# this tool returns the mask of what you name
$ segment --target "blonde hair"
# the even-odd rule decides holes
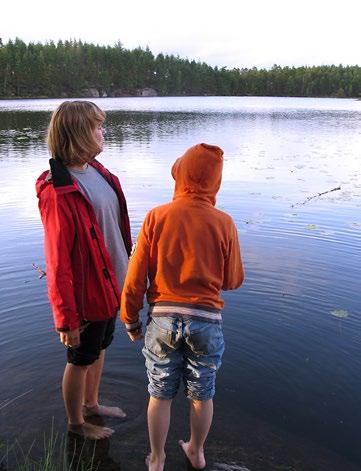
[[[105,112],[92,102],[86,101],[65,101],[53,112],[48,129],[47,141],[50,152],[53,158],[60,160],[66,165],[81,164],[87,162],[99,154],[102,150],[93,135],[94,128],[105,121]]]

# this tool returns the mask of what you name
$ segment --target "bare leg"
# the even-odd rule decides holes
[[[151,452],[147,458],[146,463],[150,471],[163,471],[166,456],[164,449],[170,422],[170,410],[172,401],[155,398],[151,396],[149,400],[148,411],[148,427]]]
[[[104,364],[105,354],[105,350],[102,350],[98,359],[88,368],[85,384],[83,414],[86,416],[99,415],[122,418],[126,416],[123,410],[118,407],[113,407],[100,405],[98,401],[100,383]]]
[[[182,440],[178,441],[194,469],[203,469],[206,465],[204,454],[204,444],[209,432],[213,417],[213,400],[212,399],[205,401],[195,401],[191,400],[190,405],[190,422],[191,436],[189,442],[185,442]]]
[[[88,366],[78,366],[67,362],[64,373],[62,386],[64,402],[68,419],[69,430],[80,435],[93,439],[98,439],[108,437],[113,433],[113,429],[106,428],[84,423],[82,408]]]
[[[99,357],[94,363],[89,366],[87,373],[85,385],[84,396],[84,405],[90,408],[94,406],[98,405],[98,399],[100,383],[104,364],[105,354],[105,350],[101,350]]]

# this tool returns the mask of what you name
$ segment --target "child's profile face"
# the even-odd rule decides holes
[[[98,123],[95,127],[92,132],[93,137],[99,146],[101,152],[103,149],[104,141],[105,129],[103,126],[104,123]]]

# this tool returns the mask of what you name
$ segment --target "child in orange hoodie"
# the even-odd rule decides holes
[[[133,341],[143,338],[139,312],[143,306],[143,299],[146,292],[149,305],[149,317],[143,352],[145,357],[149,383],[148,425],[151,451],[146,461],[150,471],[160,471],[164,469],[165,455],[164,448],[169,427],[171,402],[183,380],[186,394],[190,401],[190,438],[188,442],[179,442],[185,454],[195,469],[204,469],[205,463],[203,447],[212,422],[216,372],[220,365],[224,347],[221,310],[224,304],[219,291],[239,288],[243,281],[244,274],[236,225],[230,216],[214,207],[216,194],[220,188],[223,162],[223,151],[218,147],[202,143],[192,147],[172,166],[172,175],[175,181],[175,188],[173,201],[153,209],[147,214],[137,239],[136,247],[131,257],[121,299],[121,319],[125,324],[129,336]]]

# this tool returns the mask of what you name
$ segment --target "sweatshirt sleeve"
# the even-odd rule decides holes
[[[224,266],[224,276],[222,290],[230,290],[238,288],[242,283],[244,279],[244,271],[237,229],[232,219],[231,222],[230,236],[228,246],[228,253],[226,256]]]
[[[75,230],[73,218],[63,198],[58,198],[52,195],[47,198],[41,198],[39,202],[39,208],[44,229],[47,282],[49,300],[52,307],[53,315],[56,329],[61,330],[73,330],[80,326],[79,315],[77,311],[74,292],[73,275],[71,265],[71,253],[73,249],[75,236]]]
[[[126,329],[130,331],[136,329],[140,326],[139,313],[143,306],[144,295],[147,289],[147,285],[150,253],[150,243],[147,234],[147,218],[146,218],[140,231],[133,251],[129,261],[128,269],[121,296],[121,304],[120,317],[122,322],[125,323]]]

